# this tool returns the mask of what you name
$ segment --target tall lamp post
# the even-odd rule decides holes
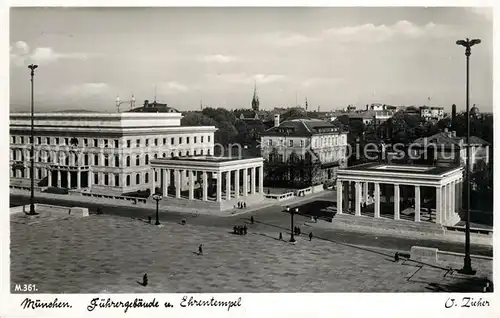
[[[287,205],[286,210],[289,214],[290,212],[291,220],[291,233],[290,242],[295,243],[293,242],[297,242],[296,241],[294,237],[294,213],[298,213],[298,208],[292,209],[288,206]]]
[[[465,47],[466,65],[466,114],[467,118],[466,153],[466,185],[467,189],[466,202],[466,213],[465,250],[464,265],[460,272],[464,274],[473,275],[477,272],[472,269],[471,263],[470,248],[470,175],[470,121],[469,98],[469,61],[471,53],[471,47],[482,42],[480,39],[471,39],[467,38],[464,40],[457,40],[455,44]]]
[[[162,195],[157,193],[155,193],[152,197],[156,202],[156,220],[155,225],[160,225],[159,218],[159,201],[162,200]]]
[[[30,193],[31,191],[30,198],[30,210],[29,215],[36,215],[34,203],[34,177],[35,173],[34,164],[34,155],[35,157],[34,149],[34,71],[39,65],[31,64],[27,67],[31,70],[30,74],[31,78],[31,128],[30,141],[31,145],[30,156],[30,176],[31,182]]]

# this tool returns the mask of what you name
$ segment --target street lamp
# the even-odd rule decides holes
[[[467,189],[466,202],[466,213],[465,250],[464,265],[460,272],[464,274],[473,275],[477,272],[472,269],[470,251],[470,157],[470,121],[469,98],[469,60],[471,53],[471,47],[482,42],[480,39],[471,39],[467,38],[464,40],[457,40],[455,44],[465,47],[466,65],[466,114],[467,118],[466,153],[466,185]]]
[[[297,213],[298,213],[298,208],[295,208],[295,211],[288,206],[287,205],[286,210],[289,214],[290,212],[291,220],[291,233],[290,242],[295,243],[293,242],[297,242],[296,241],[294,237],[294,212]]]
[[[156,220],[155,225],[160,225],[159,218],[159,201],[162,200],[162,195],[157,193],[155,193],[152,197],[156,202]]]
[[[39,65],[31,64],[27,67],[32,71],[30,72],[31,78],[31,132],[30,141],[31,145],[30,162],[31,163],[30,170],[31,187],[30,188],[31,195],[30,196],[30,210],[29,215],[36,215],[34,203],[34,177],[35,173],[34,164],[34,110],[34,71]]]

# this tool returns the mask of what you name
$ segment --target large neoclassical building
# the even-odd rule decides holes
[[[145,103],[145,105],[127,112],[117,113],[98,113],[84,112],[36,113],[34,117],[35,177],[36,187],[52,186],[99,193],[122,194],[152,188],[159,175],[152,175],[151,160],[166,158],[176,158],[213,155],[215,126],[199,126],[193,127],[181,126],[182,114],[165,104]],[[12,185],[28,186],[30,181],[30,133],[31,117],[30,113],[10,113],[10,179]]]

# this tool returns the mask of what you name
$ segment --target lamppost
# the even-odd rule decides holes
[[[156,202],[156,220],[155,225],[160,225],[159,218],[159,201],[162,200],[162,195],[157,193],[155,193],[152,197]]]
[[[480,39],[471,39],[467,38],[464,40],[460,40],[456,41],[456,44],[465,47],[466,65],[466,114],[467,118],[466,153],[466,181],[467,192],[466,199],[466,213],[465,250],[464,265],[460,272],[464,274],[473,275],[477,272],[472,269],[470,253],[470,157],[470,121],[469,98],[469,60],[471,53],[471,47],[482,42]]]
[[[287,212],[290,213],[291,219],[291,233],[290,242],[295,243],[293,242],[297,242],[296,241],[294,237],[294,213],[298,213],[298,208],[292,209],[291,210],[289,206],[287,206],[286,209]]]
[[[35,157],[34,150],[34,71],[39,65],[31,64],[27,67],[31,70],[30,74],[31,78],[31,132],[30,141],[31,145],[30,162],[31,163],[30,170],[31,187],[30,189],[31,193],[30,198],[30,210],[29,215],[36,215],[34,203],[34,177],[35,173],[34,164],[34,155]]]

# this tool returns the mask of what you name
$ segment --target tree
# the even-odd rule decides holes
[[[190,112],[185,115],[181,120],[181,126],[216,126],[217,122],[216,121],[201,113],[197,112]]]

